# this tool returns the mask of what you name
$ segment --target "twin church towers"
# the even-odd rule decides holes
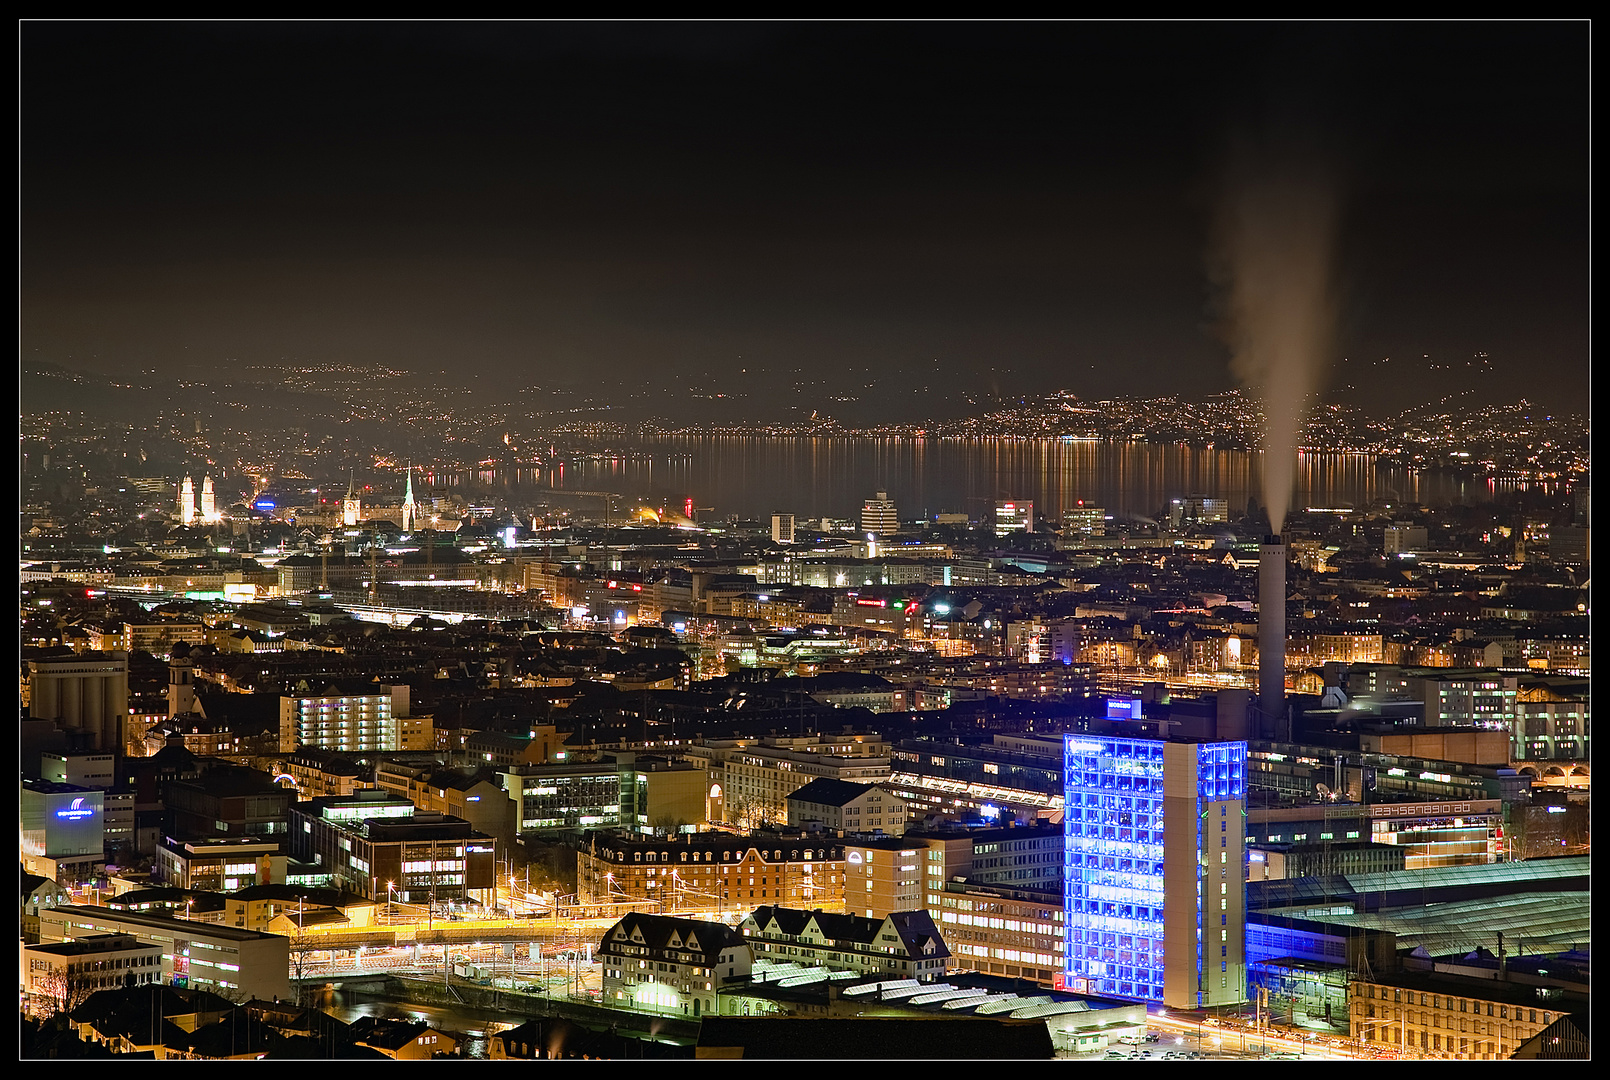
[[[217,507],[213,482],[210,475],[204,475],[198,501],[193,477],[187,476],[181,481],[177,505],[178,515],[183,525],[214,524],[222,521],[222,514]],[[362,515],[361,498],[355,487],[355,478],[349,477],[349,488],[342,500],[342,524],[349,527],[359,525]],[[400,526],[405,532],[414,530],[419,520],[419,511],[412,488],[412,465],[408,469]]]
[[[188,526],[199,523],[206,524],[215,524],[223,519],[216,506],[214,489],[212,478],[208,475],[203,478],[199,506],[193,480],[189,475],[182,480],[178,501],[178,513],[183,525]]]

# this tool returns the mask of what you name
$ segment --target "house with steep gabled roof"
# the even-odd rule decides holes
[[[165,1045],[165,1060],[261,1060],[280,1040],[279,1034],[247,1010],[236,1008],[218,1021],[198,1027],[182,1036],[170,1036]]]
[[[754,955],[742,935],[724,923],[635,913],[627,914],[605,933],[595,954],[603,969],[603,997],[605,1005],[696,1017],[717,1012],[719,992],[724,983],[748,979]]]
[[[354,1021],[348,1032],[355,1045],[369,1047],[394,1060],[427,1060],[438,1054],[452,1054],[458,1042],[451,1036],[433,1028],[425,1021],[412,1021],[364,1016]]]
[[[818,777],[787,795],[788,825],[801,828],[815,823],[828,830],[851,832],[874,832],[897,836],[904,834],[909,814],[907,803],[885,785],[860,783],[828,777]]]
[[[149,1053],[160,1060],[178,1055],[169,1048],[186,1047],[189,1034],[201,1027],[222,1021],[235,1007],[226,999],[207,991],[152,984],[135,987],[97,991],[71,1011],[70,1018],[84,1041],[104,1044],[115,1054]]]
[[[23,871],[20,876],[21,916],[22,938],[24,944],[38,944],[40,936],[40,923],[39,912],[42,907],[48,909],[72,903],[71,892],[52,879]]]
[[[264,884],[238,890],[224,896],[225,923],[232,926],[277,934],[296,933],[299,927],[314,925],[311,915],[316,912],[325,914],[324,922],[342,921],[356,929],[375,925],[378,905],[375,900],[338,889],[279,884]],[[327,918],[330,912],[340,916],[339,920]]]
[[[927,910],[894,912],[881,919],[819,911],[783,908],[768,905],[756,909],[740,925],[739,930],[754,952],[756,962],[790,963],[869,975],[878,974],[927,982],[943,975],[952,955]]]

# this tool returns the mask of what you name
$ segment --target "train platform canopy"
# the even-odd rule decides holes
[[[1544,895],[1588,890],[1592,860],[1586,856],[1565,856],[1554,858],[1356,874],[1249,882],[1247,899],[1249,911],[1300,916],[1311,909],[1349,908],[1355,913],[1435,903],[1498,897],[1529,892]]]
[[[1445,956],[1492,948],[1501,932],[1505,941],[1531,952],[1586,948],[1591,942],[1592,906],[1588,891],[1563,893],[1528,893],[1504,897],[1409,906],[1360,914],[1324,916],[1322,920],[1333,925],[1345,925],[1390,932],[1396,936],[1399,949],[1422,949],[1431,956]]]

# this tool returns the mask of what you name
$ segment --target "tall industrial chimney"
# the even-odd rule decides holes
[[[1286,582],[1286,548],[1280,536],[1272,535],[1264,538],[1260,551],[1259,574],[1259,703],[1261,718],[1259,729],[1265,738],[1284,738],[1287,734],[1280,723],[1285,708]]]

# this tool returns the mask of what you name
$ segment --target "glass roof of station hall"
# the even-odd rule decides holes
[[[1570,892],[1477,899],[1354,915],[1327,915],[1323,921],[1391,932],[1397,936],[1399,949],[1422,947],[1433,957],[1472,951],[1478,947],[1493,948],[1498,932],[1517,950],[1544,952],[1588,947],[1591,942],[1591,904],[1588,892]]]
[[[1591,945],[1591,901],[1586,887],[1590,872],[1589,857],[1568,857],[1482,865],[1457,866],[1261,883],[1260,912],[1391,932],[1397,936],[1400,949],[1421,947],[1435,957],[1493,946],[1500,932],[1519,949],[1542,952]],[[1580,878],[1583,889],[1491,895],[1509,884],[1520,888],[1534,881]],[[1380,904],[1376,911],[1359,912],[1354,901],[1367,894]]]
[[[1249,905],[1257,904],[1256,910],[1295,915],[1294,907],[1310,908],[1329,904],[1348,904],[1368,895],[1384,906],[1399,898],[1405,903],[1423,904],[1434,893],[1518,885],[1536,881],[1581,878],[1585,886],[1591,871],[1591,859],[1585,855],[1487,864],[1444,866],[1410,870],[1281,879],[1252,883]]]

